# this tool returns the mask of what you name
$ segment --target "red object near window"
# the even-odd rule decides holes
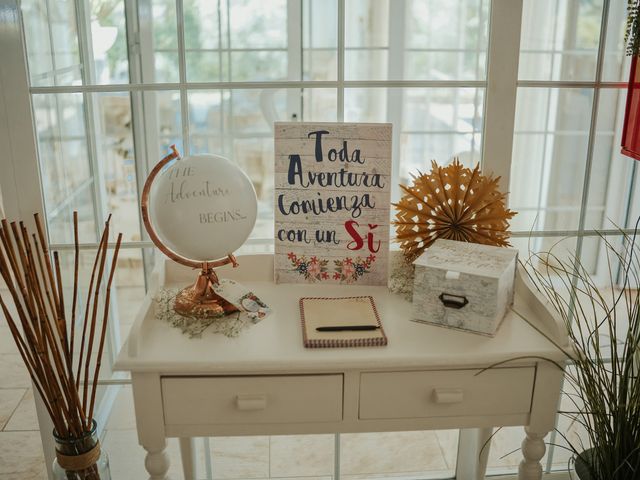
[[[630,70],[630,74],[622,137],[622,154],[640,161],[640,65],[637,61],[639,56],[633,56]]]

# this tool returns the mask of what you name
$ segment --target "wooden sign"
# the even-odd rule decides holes
[[[275,282],[339,283],[343,284],[386,285],[389,243],[392,124],[332,123],[275,123]]]

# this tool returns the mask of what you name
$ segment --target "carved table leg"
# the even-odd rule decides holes
[[[522,443],[522,451],[524,459],[520,463],[518,471],[518,480],[540,480],[542,477],[542,466],[540,462],[546,451],[546,446],[544,442],[544,438],[548,432],[538,433],[530,431],[528,427],[525,427],[526,437]]]
[[[143,446],[147,452],[145,460],[145,467],[149,475],[149,480],[164,480],[168,477],[166,475],[169,469],[170,463],[169,457],[166,451],[166,439],[163,439],[161,443],[155,442],[154,446],[144,444]]]

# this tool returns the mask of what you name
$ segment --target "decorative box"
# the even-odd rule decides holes
[[[491,336],[495,334],[508,308],[513,302],[515,273],[518,253],[515,249],[448,240],[438,239],[415,261],[415,275],[413,295],[413,315],[415,321],[439,325]]]

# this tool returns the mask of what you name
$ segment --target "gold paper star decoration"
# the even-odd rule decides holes
[[[439,167],[433,160],[430,174],[412,175],[413,185],[409,186],[399,185],[405,194],[398,203],[393,204],[397,209],[396,219],[393,223],[396,227],[396,238],[404,252],[405,259],[410,262],[418,257],[438,238],[499,246],[509,246],[509,220],[517,213],[506,208],[505,201],[506,195],[498,190],[499,177],[493,178],[482,175],[477,165],[473,170],[462,165],[457,158],[446,167]]]

